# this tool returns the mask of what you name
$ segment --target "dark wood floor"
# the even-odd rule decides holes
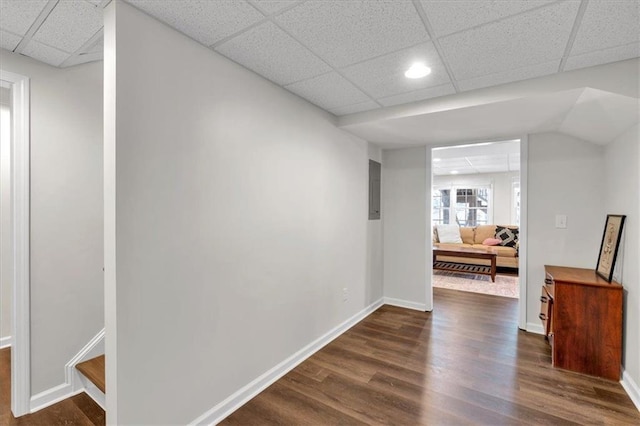
[[[554,369],[550,367],[550,351],[542,336],[518,331],[516,326],[517,300],[434,288],[435,309],[433,313],[425,313],[387,306],[381,308],[289,373],[225,420],[225,425],[303,424],[310,425],[387,424],[402,425],[475,424],[492,425],[515,424],[605,424],[613,425],[640,424],[640,414],[618,383]],[[9,350],[0,350],[0,425],[104,425],[104,412],[84,393],[33,414],[16,419],[11,416],[9,408],[10,383]]]
[[[10,370],[10,348],[0,350],[0,425],[41,426],[76,425],[84,426],[105,425],[105,412],[89,397],[84,392],[32,414],[15,419],[10,410],[11,377]]]
[[[640,425],[640,414],[618,383],[554,369],[550,366],[550,350],[542,336],[517,330],[517,300],[444,289],[434,289],[435,310],[431,314],[387,306],[381,308],[286,375],[226,419],[222,425],[284,424],[389,424],[402,425],[475,424],[492,425],[515,424],[583,424]]]

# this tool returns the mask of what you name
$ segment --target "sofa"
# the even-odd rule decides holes
[[[496,263],[497,267],[519,268],[518,245],[517,239],[514,247],[499,245],[488,246],[481,244],[488,239],[496,237],[497,225],[481,225],[474,227],[459,227],[462,243],[442,243],[439,241],[437,227],[433,226],[433,246],[441,248],[469,247],[474,248],[487,248],[491,247],[497,252]],[[455,257],[451,256],[438,256],[437,260],[441,261],[482,265],[491,265],[489,260]],[[514,231],[518,236],[518,227],[509,225],[503,227]]]

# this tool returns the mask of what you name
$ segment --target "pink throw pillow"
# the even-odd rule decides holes
[[[502,241],[501,239],[493,238],[488,238],[484,240],[482,244],[485,245],[490,246],[494,246],[499,245]]]

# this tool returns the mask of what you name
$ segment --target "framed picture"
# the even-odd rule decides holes
[[[597,274],[609,282],[611,283],[619,246],[621,239],[623,227],[626,216],[622,215],[607,215],[607,217],[596,270]]]

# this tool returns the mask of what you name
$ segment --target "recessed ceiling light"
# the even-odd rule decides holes
[[[442,160],[439,158],[433,158],[434,163],[435,162],[438,162]]]
[[[455,170],[454,170],[449,173],[451,174],[458,174],[459,172]]]
[[[415,79],[425,77],[431,73],[431,70],[432,69],[421,63],[415,63],[404,73],[407,78]]]

